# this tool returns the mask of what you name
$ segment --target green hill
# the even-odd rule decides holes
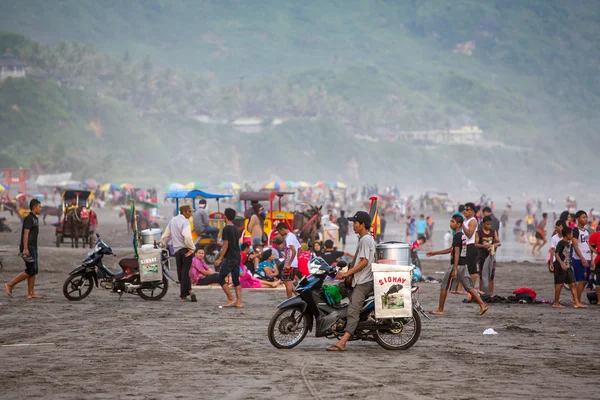
[[[81,153],[69,153],[68,157],[92,158],[82,146],[91,141],[128,144],[114,149],[122,160],[136,160],[130,153],[150,152],[160,159],[153,172],[169,177],[182,173],[173,162],[177,139],[200,146],[188,156],[206,155],[206,176],[242,178],[296,175],[300,179],[317,177],[324,169],[342,179],[358,179],[346,166],[348,153],[358,155],[363,148],[365,160],[386,160],[388,172],[381,171],[380,162],[359,160],[360,180],[396,179],[413,175],[397,165],[399,157],[413,157],[408,165],[423,165],[434,180],[444,184],[448,171],[440,160],[450,154],[476,154],[482,171],[476,182],[498,174],[491,157],[507,177],[525,185],[542,170],[550,176],[569,173],[575,167],[570,160],[592,161],[600,139],[596,132],[600,102],[600,52],[596,43],[600,27],[600,1],[479,1],[475,0],[286,2],[273,0],[255,2],[223,1],[143,0],[117,1],[63,0],[59,1],[24,0],[1,6],[0,27],[24,34],[43,44],[42,60],[36,60],[35,45],[7,34],[0,48],[15,48],[23,59],[38,66],[40,73],[32,82],[7,82],[0,86],[0,126],[3,142],[10,137],[12,162],[26,162],[35,158],[21,141],[26,136],[39,139],[41,126],[48,134],[40,145],[50,167],[63,168],[55,162],[65,142],[82,143]],[[465,118],[482,127],[485,139],[532,149],[525,153],[497,147],[488,150],[431,146],[403,142],[373,144],[355,139],[355,135],[370,135],[379,130],[400,131],[442,129]],[[198,116],[229,120],[242,117],[284,118],[292,121],[252,134],[241,134],[229,125],[201,124],[193,119]],[[223,172],[215,168],[220,156],[210,153],[228,137],[239,158],[237,170]],[[10,109],[18,96],[29,96],[35,117]],[[271,150],[257,168],[255,154],[265,147]],[[57,60],[67,60],[63,66],[84,65],[58,72]],[[127,172],[148,173],[134,161]],[[63,40],[90,43],[96,47],[67,44],[58,45]],[[96,137],[94,120],[103,126],[103,138]],[[300,152],[292,152],[299,144],[307,148]],[[120,168],[106,168],[112,175]],[[100,151],[107,158],[112,151]],[[135,143],[136,150],[125,149]]]

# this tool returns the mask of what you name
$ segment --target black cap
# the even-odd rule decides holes
[[[367,229],[370,229],[371,225],[371,219],[370,214],[364,211],[357,211],[354,216],[353,216],[347,219],[350,221],[357,221],[360,223],[364,224]]]
[[[207,203],[206,199],[200,199],[199,202],[199,204],[207,204]]]

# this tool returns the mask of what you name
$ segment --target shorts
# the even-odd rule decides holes
[[[543,235],[538,231],[536,231],[535,236],[535,238],[539,240],[543,240],[545,239]]]
[[[591,265],[591,261],[588,261],[588,267],[584,267],[582,261],[577,259],[572,259],[572,264],[575,280],[575,282],[584,282],[588,280],[589,278],[591,269],[589,265]]]
[[[29,277],[34,276],[38,274],[38,259],[37,248],[30,247],[29,249],[30,253],[34,260],[33,262],[26,262],[25,272]]]
[[[600,262],[596,264],[595,269],[595,279],[593,283],[598,287],[599,285],[600,287]]]
[[[240,274],[240,268],[241,260],[237,260],[223,259],[219,269],[218,282],[221,286],[225,285],[226,281],[225,280],[228,275],[231,274],[232,280],[234,287],[240,286],[239,276]]]
[[[286,281],[293,281],[296,277],[301,278],[302,276],[300,272],[299,273],[298,268],[289,268],[287,269],[283,268],[281,274],[281,281],[285,282]]]
[[[345,245],[346,245],[346,240],[347,234],[340,234],[340,239],[342,244]]]
[[[482,261],[480,258],[478,265],[479,263],[479,271],[478,271],[480,278],[482,275],[483,271],[483,267],[485,263],[485,257]],[[490,279],[490,280],[494,280],[495,276],[496,265],[496,261],[494,257]]]
[[[252,239],[252,246],[253,248],[257,246],[261,246],[263,243],[262,238],[257,238],[259,237]]]
[[[475,244],[468,244],[467,246],[466,259],[466,265],[468,269],[468,272],[470,275],[478,273],[477,258],[478,253]]]
[[[441,285],[441,289],[446,291],[450,290],[454,280],[460,282],[466,291],[468,291],[474,288],[473,283],[468,273],[468,269],[466,265],[457,265],[457,271],[456,278],[452,279],[451,277],[453,266],[450,266],[443,278]]]
[[[554,262],[554,284],[557,285],[567,284],[568,285],[575,283],[575,277],[572,268],[567,268],[567,270],[563,270],[559,262]]]

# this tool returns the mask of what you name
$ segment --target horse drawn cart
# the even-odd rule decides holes
[[[95,218],[94,212],[89,209],[89,204],[91,192],[87,190],[65,190],[62,194],[62,219],[58,222],[54,224],[56,228],[55,234],[57,247],[64,243],[64,238],[71,238],[71,247],[77,248],[79,239],[81,236],[83,246],[88,245],[91,249],[93,246],[93,240],[95,223],[90,224],[91,220]]]

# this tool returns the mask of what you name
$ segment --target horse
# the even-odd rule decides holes
[[[78,248],[78,242],[80,232],[82,237],[82,246],[85,245],[87,239],[89,235],[89,215],[87,212],[87,208],[85,214],[83,211],[85,207],[84,206],[80,206],[76,208],[72,208],[68,210],[65,217],[65,221],[63,229],[63,235],[64,231],[67,226],[70,233],[72,248],[74,242],[75,248]]]
[[[136,213],[137,229],[140,231],[152,228],[159,228],[158,224],[150,221],[138,211],[136,209]],[[122,206],[119,212],[119,217],[125,216],[127,225],[127,232],[130,233],[131,231],[131,223],[132,225],[131,217],[131,213],[130,209]]]
[[[3,203],[3,205],[4,209],[10,213],[11,217],[15,214],[21,219],[21,218],[18,212],[17,205],[16,203],[10,202],[6,202],[8,203]]]
[[[321,227],[321,212],[322,206],[316,206],[306,203],[297,203],[296,206],[303,204],[309,206],[304,210],[298,210],[294,211],[293,229],[297,232],[297,236],[305,242],[308,243],[309,240],[313,244]]]
[[[62,216],[62,208],[60,207],[44,206],[42,206],[42,217],[44,225],[46,225],[46,217],[49,215],[58,217],[58,221],[60,221]]]

